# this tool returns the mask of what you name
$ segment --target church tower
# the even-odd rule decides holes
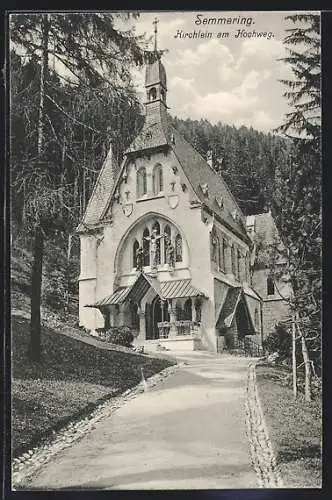
[[[164,67],[160,59],[160,55],[157,49],[157,25],[158,21],[156,18],[154,22],[155,28],[154,32],[155,34],[154,52],[155,60],[152,64],[148,64],[146,68],[145,86],[146,92],[146,110],[150,109],[151,104],[158,102],[162,104],[166,107],[166,95],[167,91],[166,72]]]
[[[145,84],[145,90],[146,94],[145,105],[145,109],[146,113],[143,128],[127,150],[126,154],[142,151],[149,149],[168,146],[170,141],[169,124],[167,113],[167,81],[165,68],[161,61],[160,53],[157,48],[157,26],[158,20],[154,21],[155,28],[154,32],[155,36],[153,57],[154,61],[146,65]]]

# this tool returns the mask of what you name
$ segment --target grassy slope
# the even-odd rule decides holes
[[[292,390],[288,387],[281,385],[279,377],[278,369],[267,366],[257,366],[257,382],[260,397],[271,440],[277,457],[277,461],[281,470],[284,486],[290,488],[321,488],[321,447],[322,425],[321,403],[318,399],[310,403],[305,402],[301,393],[294,402]]]
[[[12,443],[14,456],[23,452],[39,442],[42,437],[48,435],[52,430],[60,427],[72,418],[80,415],[90,409],[99,401],[123,391],[140,382],[140,366],[144,367],[144,375],[148,377],[170,365],[169,361],[161,359],[154,359],[146,356],[116,351],[108,351],[91,346],[57,333],[49,328],[42,327],[43,361],[40,365],[28,361],[26,355],[29,338],[29,321],[22,317],[12,317]]]

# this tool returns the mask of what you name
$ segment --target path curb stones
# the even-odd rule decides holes
[[[283,488],[283,483],[271,442],[269,438],[268,432],[257,388],[256,377],[256,367],[258,360],[249,363],[246,390],[245,412],[246,416],[246,427],[249,444],[252,463],[257,475],[258,484],[260,488]]]
[[[70,447],[75,442],[81,439],[94,429],[96,423],[111,415],[128,401],[134,398],[144,390],[141,382],[139,384],[127,390],[122,394],[116,397],[112,397],[107,401],[100,404],[87,416],[81,420],[75,423],[69,423],[51,438],[49,441],[38,446],[16,458],[12,462],[12,490],[23,489],[29,483],[29,479],[44,465],[52,459],[57,454],[66,448]],[[147,379],[146,382],[149,389],[155,386],[160,382],[174,373],[183,366],[182,362],[167,368]]]

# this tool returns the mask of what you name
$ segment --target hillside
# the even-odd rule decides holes
[[[29,320],[20,316],[13,316],[12,321],[12,447],[14,457],[26,451],[69,421],[80,418],[91,410],[97,403],[121,393],[139,383],[141,379],[140,369],[142,366],[146,379],[174,363],[166,359],[159,359],[123,350],[109,350],[96,347],[66,336],[51,328],[42,327],[43,360],[40,365],[27,360],[26,354],[29,338]]]
[[[65,315],[61,303],[52,308],[55,302],[54,297],[50,292],[53,288],[61,293],[61,283],[58,291],[54,282],[54,275],[49,270],[57,252],[61,252],[60,245],[51,253],[50,248],[46,251],[43,278],[43,294],[41,314],[42,329],[41,333],[42,353],[42,360],[40,364],[29,361],[27,355],[30,332],[30,279],[32,256],[30,251],[15,239],[12,246],[11,265],[11,296],[12,386],[12,448],[14,457],[27,451],[70,421],[80,419],[102,401],[117,395],[140,382],[141,378],[140,368],[144,368],[144,376],[147,378],[174,363],[170,360],[144,355],[140,355],[129,349],[110,345],[93,339],[78,327],[78,310],[77,295],[71,293],[69,303],[69,310]],[[89,345],[90,339],[96,345]],[[81,335],[82,341],[76,339]],[[55,275],[59,279],[59,271]]]
[[[280,201],[281,178],[289,171],[288,161],[290,150],[290,142],[276,135],[267,134],[245,126],[235,127],[220,122],[213,124],[207,120],[185,120],[174,117],[172,121],[175,127],[195,148],[204,158],[210,158],[214,169],[218,171],[223,177],[244,213],[247,215],[264,212],[269,207],[278,208]]]
[[[66,262],[66,235],[52,238],[46,242],[43,261],[41,309],[42,320],[46,326],[55,326],[62,321],[72,326],[78,326],[78,288],[79,262],[79,246],[77,238],[73,246],[69,263]],[[12,223],[12,240],[10,262],[11,308],[12,312],[17,313],[26,318],[30,318],[30,298],[31,276],[33,257],[30,247],[29,237],[24,237],[16,224]],[[66,298],[66,289],[69,289],[68,300]],[[66,270],[70,266],[70,275]]]

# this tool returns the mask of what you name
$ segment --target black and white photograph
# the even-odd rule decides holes
[[[10,234],[11,438],[11,490],[217,490],[322,488],[322,239],[321,150],[321,13],[317,11],[28,11],[8,11]]]

